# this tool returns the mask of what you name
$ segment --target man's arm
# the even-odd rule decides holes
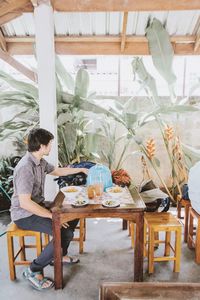
[[[86,174],[87,176],[88,172],[88,169],[84,168],[71,168],[68,167],[64,168],[56,168],[50,173],[49,174],[49,175],[58,176],[65,176],[74,174],[81,173],[81,172]]]
[[[29,194],[20,194],[19,197],[20,207],[38,216],[52,219],[52,213],[50,211],[43,207],[38,204],[31,199],[31,195]]]

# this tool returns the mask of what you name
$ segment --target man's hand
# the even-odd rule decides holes
[[[69,224],[66,222],[65,221],[62,225],[62,227],[67,228],[69,227]]]
[[[85,168],[80,169],[83,170],[80,172],[86,173],[84,174],[88,175],[88,170],[89,169]]]

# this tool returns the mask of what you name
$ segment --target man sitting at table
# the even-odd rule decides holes
[[[14,191],[11,202],[11,219],[20,229],[36,231],[52,235],[52,212],[43,206],[44,198],[44,186],[46,174],[49,174],[55,176],[63,176],[82,172],[86,174],[88,170],[84,168],[61,168],[55,167],[46,161],[42,156],[48,156],[50,152],[52,143],[54,136],[48,131],[44,129],[38,128],[30,131],[28,138],[28,151],[15,167],[13,181]],[[30,265],[23,273],[23,277],[31,283],[33,287],[39,290],[43,290],[51,288],[54,284],[52,280],[43,276],[43,269],[53,261],[53,254],[54,250],[53,245],[53,240],[51,240],[41,253]],[[63,264],[74,264],[79,262],[79,258],[68,256],[67,253],[70,242],[73,238],[73,232],[79,220],[74,220],[62,225],[61,231],[61,242],[63,254]]]
[[[200,173],[200,161],[199,161],[191,168],[189,172],[188,185],[188,190],[189,198],[191,202],[191,205],[195,211],[199,214],[200,214],[200,179],[199,181]]]

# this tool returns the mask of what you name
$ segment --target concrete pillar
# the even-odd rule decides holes
[[[55,136],[51,152],[49,157],[44,158],[57,167],[58,161],[58,153],[57,130],[57,115],[56,92],[55,62],[54,32],[54,21],[53,10],[50,1],[37,1],[36,5],[34,9],[35,25],[36,53],[37,59],[38,76],[39,98],[39,107],[40,127],[49,130]],[[56,183],[53,180],[53,176],[47,176],[46,181],[45,190],[45,194],[46,200],[52,201],[55,196],[57,191]]]

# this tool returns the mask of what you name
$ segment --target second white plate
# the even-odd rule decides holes
[[[112,200],[103,200],[102,203],[103,206],[111,208],[120,206],[120,201],[115,199],[110,199]]]

